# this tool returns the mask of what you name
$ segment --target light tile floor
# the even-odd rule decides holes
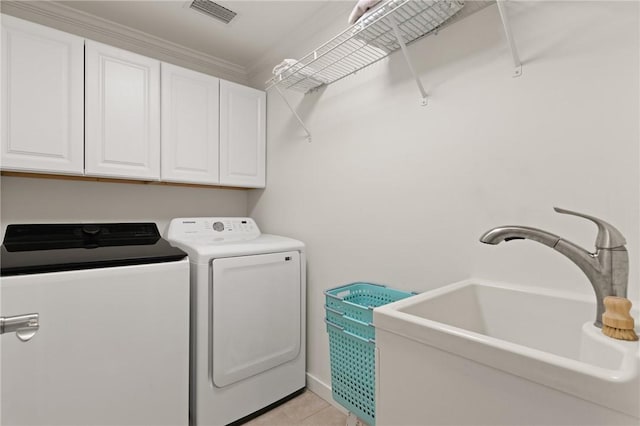
[[[307,389],[305,392],[295,398],[252,420],[245,424],[245,426],[295,426],[300,425],[323,426],[345,426],[346,422],[347,416],[331,405]]]

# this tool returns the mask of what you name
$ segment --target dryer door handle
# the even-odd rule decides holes
[[[18,339],[25,342],[31,339],[35,335],[39,328],[39,313],[30,313],[32,314],[27,314],[8,317],[0,317],[0,334],[15,332]]]

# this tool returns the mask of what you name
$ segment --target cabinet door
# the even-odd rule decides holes
[[[265,186],[265,149],[266,145],[265,102],[266,97],[264,92],[227,81],[221,80],[220,85],[220,183],[224,185],[261,188]]]
[[[82,174],[84,165],[83,138],[83,58],[84,39],[78,37],[2,14],[2,134],[0,164],[3,169],[34,172],[76,174]]]
[[[160,176],[160,65],[159,61],[99,43],[87,41],[85,77],[86,91],[86,171],[86,175],[152,180],[157,180]]]
[[[219,79],[211,76],[168,64],[162,62],[161,95],[161,180],[168,181],[207,184],[218,184],[219,110]]]

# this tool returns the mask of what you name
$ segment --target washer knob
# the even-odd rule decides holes
[[[223,223],[218,221],[219,222],[214,222],[212,226],[214,231],[220,232],[224,231],[224,225]]]

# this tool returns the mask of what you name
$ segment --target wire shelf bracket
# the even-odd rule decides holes
[[[505,6],[506,0],[497,0],[496,2],[498,9],[502,22],[504,29],[505,34],[512,58],[514,65],[514,70],[513,77],[518,77],[522,75],[522,64],[518,54],[514,39],[512,34],[507,11]]]
[[[409,53],[399,28],[398,27],[397,20],[393,15],[388,18],[389,23],[392,28],[397,41],[400,46],[402,52],[406,62],[409,70],[413,76],[417,84],[419,90],[421,94],[420,105],[425,107],[428,103],[427,94],[421,81],[415,70]]]
[[[304,122],[299,115],[291,105],[284,95],[281,90],[278,86],[274,86],[277,92],[281,97],[294,116],[297,120],[303,129],[307,136],[307,141],[311,143],[311,134]]]

